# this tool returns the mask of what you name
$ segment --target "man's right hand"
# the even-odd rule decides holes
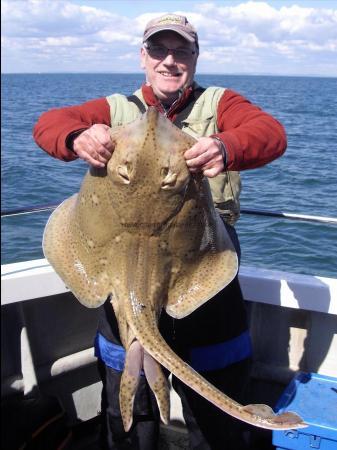
[[[99,168],[105,167],[113,152],[115,146],[111,138],[110,131],[110,127],[104,124],[95,124],[84,131],[75,138],[73,142],[73,150],[76,155],[94,167]]]

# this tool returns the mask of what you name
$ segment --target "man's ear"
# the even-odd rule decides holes
[[[142,69],[145,69],[146,65],[145,64],[146,52],[144,48],[142,47],[140,50],[140,54],[141,58],[140,61],[140,65]]]

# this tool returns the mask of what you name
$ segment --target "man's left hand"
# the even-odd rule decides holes
[[[198,142],[185,152],[184,156],[189,170],[193,173],[202,171],[205,176],[212,178],[224,171],[224,160],[221,142],[216,139],[208,137],[203,137],[198,140]]]

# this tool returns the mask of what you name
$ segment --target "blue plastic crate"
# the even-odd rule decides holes
[[[299,414],[309,426],[298,430],[273,431],[273,444],[277,449],[302,450],[310,450],[314,449],[327,450],[337,450],[337,378],[330,377],[317,374],[300,372],[291,382],[286,389],[279,400],[275,408],[277,412],[293,411]]]

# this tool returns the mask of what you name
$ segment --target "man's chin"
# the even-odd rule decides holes
[[[165,89],[163,89],[160,93],[160,99],[166,101],[174,100],[179,97],[180,92],[186,88],[180,84],[179,85],[173,86],[169,88]]]

